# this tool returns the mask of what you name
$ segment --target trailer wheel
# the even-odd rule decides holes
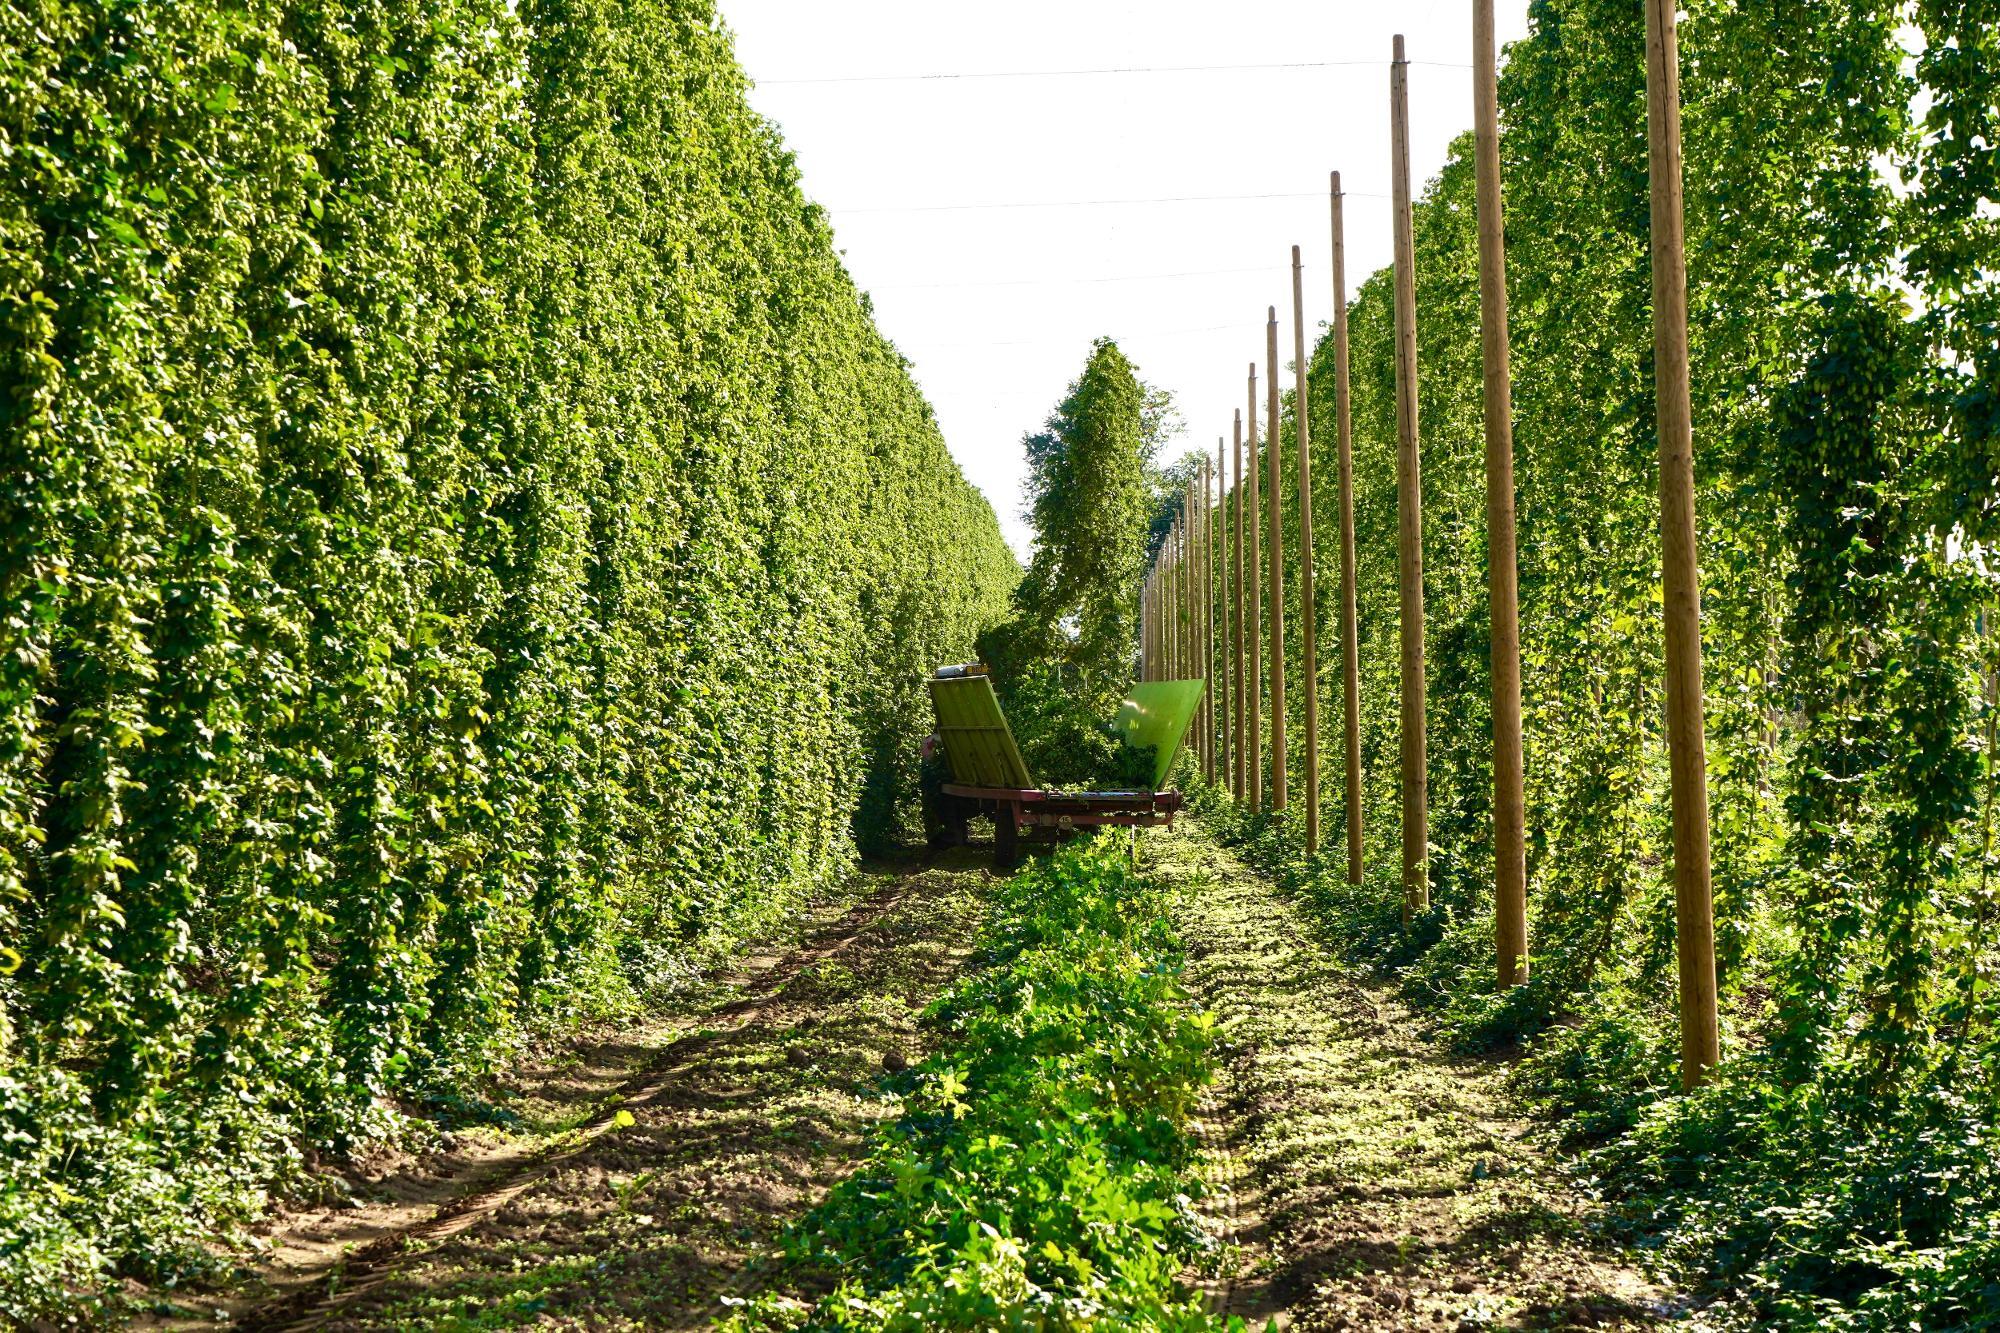
[[[974,812],[970,803],[955,797],[940,795],[932,802],[927,802],[923,812],[925,830],[928,844],[933,850],[967,845],[969,841],[969,820]]]
[[[970,842],[969,823],[974,811],[972,804],[961,798],[947,798],[942,810],[944,846],[961,847]]]
[[[967,840],[968,807],[963,799],[946,794],[942,789],[948,778],[948,769],[928,741],[918,771],[921,819],[928,845],[933,849],[964,845]]]
[[[994,815],[995,837],[995,864],[998,869],[1010,871],[1018,867],[1021,861],[1020,839],[1015,809],[1010,806],[1002,806]]]

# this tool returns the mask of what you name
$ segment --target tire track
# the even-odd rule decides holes
[[[395,1279],[415,1246],[448,1239],[477,1225],[575,1162],[607,1134],[620,1127],[620,1113],[646,1107],[667,1091],[674,1077],[705,1047],[746,1030],[764,1017],[786,986],[807,970],[838,956],[905,901],[919,876],[933,867],[939,855],[933,851],[899,874],[896,881],[857,903],[828,928],[832,937],[788,955],[750,979],[744,995],[715,1011],[712,1021],[663,1047],[649,1064],[605,1097],[589,1121],[490,1181],[438,1206],[430,1216],[372,1240],[331,1270],[306,1279],[291,1291],[243,1314],[236,1326],[254,1333],[295,1333],[321,1328],[353,1303]]]
[[[1217,1314],[1305,1329],[1427,1330],[1442,1327],[1656,1327],[1668,1296],[1645,1278],[1632,1256],[1602,1243],[1592,1232],[1593,1205],[1573,1190],[1547,1136],[1517,1115],[1498,1062],[1458,1058],[1434,1048],[1395,1000],[1337,961],[1338,945],[1318,922],[1195,825],[1161,840],[1162,869],[1186,879],[1174,911],[1189,955],[1189,983],[1217,1018],[1223,1070],[1213,1128],[1218,1173],[1232,1170],[1218,1220],[1240,1252],[1224,1255],[1213,1297]]]

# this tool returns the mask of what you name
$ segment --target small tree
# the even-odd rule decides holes
[[[1096,341],[1085,366],[1041,431],[1024,439],[1030,466],[1028,516],[1036,542],[1026,573],[1014,596],[1014,616],[981,639],[981,655],[992,664],[1028,761],[1037,772],[1064,779],[1086,777],[1108,750],[1093,738],[1134,680],[1138,598],[1154,504],[1147,463],[1175,419],[1170,397],[1146,387],[1112,339]]]

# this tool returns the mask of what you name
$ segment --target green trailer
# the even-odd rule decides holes
[[[926,746],[927,756],[940,756],[950,775],[930,797],[929,818],[934,842],[964,843],[971,818],[987,815],[995,825],[996,859],[1006,865],[1017,861],[1022,840],[1052,840],[1089,827],[1167,825],[1183,804],[1180,792],[1161,789],[1185,738],[1205,687],[1202,680],[1142,682],[1124,701],[1113,725],[1130,745],[1153,747],[1157,759],[1150,790],[1066,791],[1039,787],[1028,770],[1001,710],[986,666],[968,664],[940,668],[928,681],[938,725]]]

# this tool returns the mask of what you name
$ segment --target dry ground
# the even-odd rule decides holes
[[[700,1004],[576,1051],[572,1060],[521,1074],[516,1102],[524,1128],[508,1136],[466,1135],[440,1153],[357,1172],[355,1200],[278,1217],[266,1229],[267,1256],[246,1289],[226,1299],[188,1302],[187,1317],[157,1321],[171,1327],[463,1330],[526,1326],[603,1329],[705,1328],[745,1265],[851,1167],[872,1124],[895,1107],[881,1086],[885,1069],[921,1055],[917,1014],[962,966],[990,857],[961,849],[920,870],[879,870],[858,879],[852,896],[799,923],[795,948],[774,947],[748,959]]]

